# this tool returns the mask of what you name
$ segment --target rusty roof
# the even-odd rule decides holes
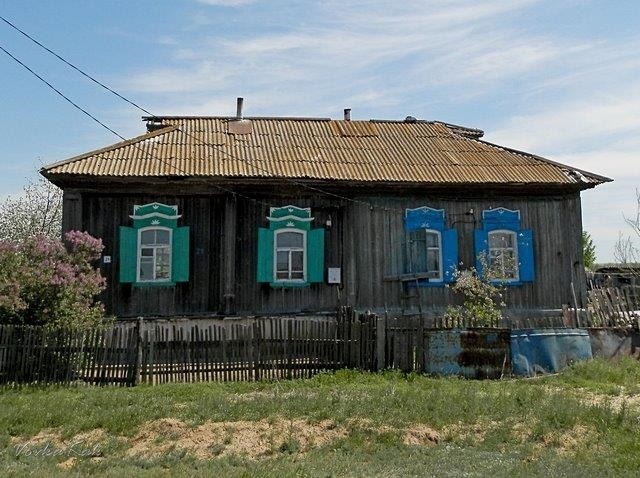
[[[535,155],[481,141],[482,131],[435,121],[352,121],[305,118],[247,118],[239,125],[234,117],[149,117],[148,125],[152,130],[144,135],[44,167],[42,173],[51,179],[62,176],[87,176],[96,178],[185,176],[219,178],[250,178],[299,179],[371,182],[475,184],[485,183],[506,184],[573,184],[581,188],[588,188],[610,180],[605,177],[560,164]]]

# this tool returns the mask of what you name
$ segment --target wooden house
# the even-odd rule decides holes
[[[339,304],[380,311],[439,314],[456,299],[449,287],[455,270],[474,266],[482,254],[501,270],[496,280],[505,286],[508,313],[514,315],[560,309],[563,304],[584,301],[585,277],[581,254],[581,217],[580,192],[611,180],[530,154],[482,141],[483,131],[409,117],[402,121],[313,118],[243,118],[240,113],[235,117],[146,117],[147,134],[44,167],[41,174],[64,190],[63,230],[83,230],[103,239],[105,248],[100,266],[109,284],[102,298],[109,313],[122,317],[253,315],[332,312]]]

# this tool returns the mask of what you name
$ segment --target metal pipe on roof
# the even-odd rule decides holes
[[[242,120],[243,118],[243,97],[238,97],[237,100],[237,108],[236,119],[238,120]]]
[[[345,108],[344,111],[344,120],[346,121],[350,121],[351,119],[351,108]]]

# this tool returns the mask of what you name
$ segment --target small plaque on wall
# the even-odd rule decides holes
[[[110,264],[111,262],[111,256],[106,255],[104,256],[103,257],[103,263],[106,264]]]
[[[328,283],[331,284],[340,284],[341,282],[341,268],[328,268]]]

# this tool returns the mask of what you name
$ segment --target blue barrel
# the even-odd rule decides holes
[[[534,376],[540,374],[559,372],[574,362],[592,358],[592,353],[590,337],[587,330],[574,328],[564,329],[553,329],[515,329],[511,331],[511,360],[513,374],[520,376]]]

